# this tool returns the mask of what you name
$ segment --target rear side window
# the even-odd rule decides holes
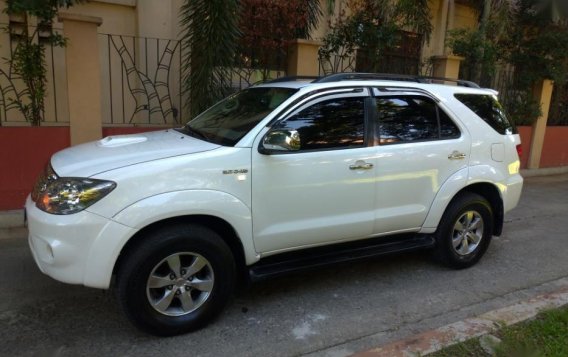
[[[450,118],[431,100],[423,97],[405,96],[398,96],[396,97],[382,97],[376,98],[376,102],[379,121],[378,130],[379,144],[382,145],[420,141],[426,141],[457,138],[460,137],[460,131]]]
[[[518,133],[515,127],[505,114],[504,109],[494,96],[490,95],[476,94],[455,94],[455,96],[459,101],[465,105],[482,119],[496,131],[501,134],[509,134]]]

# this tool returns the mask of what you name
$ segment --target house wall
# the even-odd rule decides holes
[[[19,209],[23,208],[27,196],[31,191],[38,176],[50,159],[53,154],[70,146],[70,138],[69,127],[0,127],[0,211]],[[157,130],[156,128],[125,127],[103,127],[103,136],[115,135],[132,134]]]
[[[19,209],[23,208],[26,196],[31,192],[36,178],[54,153],[69,146],[70,142],[69,127],[0,127],[0,211],[5,210]]]
[[[543,144],[542,155],[540,161],[540,167],[549,167],[568,166],[568,126],[549,126],[546,130]]]
[[[181,52],[177,40],[182,32],[178,19],[183,0],[91,0],[60,11],[102,18],[102,23],[97,29],[98,33],[99,61],[101,69],[101,102],[102,122],[107,125],[163,125],[182,122],[182,117],[174,118],[170,115],[166,121],[161,120],[162,111],[153,111],[158,103],[148,103],[147,110],[136,112],[137,108],[147,100],[143,81],[146,76],[155,84],[160,81],[168,81],[172,103],[177,113],[182,113],[181,102]],[[69,124],[68,96],[65,48],[46,46],[47,92],[43,125],[65,126]],[[11,58],[11,51],[17,45],[10,42],[10,36],[4,31],[0,31],[0,58]],[[0,126],[27,125],[25,119],[18,110],[10,110]],[[157,74],[159,67],[163,65],[160,61],[164,56],[166,48],[175,50],[172,60],[164,62],[168,69],[168,75]],[[10,21],[8,14],[0,12],[0,26],[7,26]],[[54,21],[53,25],[54,31],[64,34],[65,30],[62,22]],[[123,54],[132,60],[132,65],[123,70],[124,60],[121,55],[122,49],[127,49]],[[11,78],[15,89],[21,91],[25,84],[16,78]],[[134,68],[138,71],[129,76],[124,73]],[[0,0],[0,8],[5,9],[5,0]],[[10,71],[2,65],[6,72]]]

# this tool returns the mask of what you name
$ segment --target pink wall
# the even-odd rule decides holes
[[[546,131],[540,163],[540,167],[549,167],[568,166],[568,126],[549,126]]]
[[[26,198],[30,192],[39,174],[54,153],[70,146],[70,134],[69,127],[49,127],[0,127],[0,211],[5,210],[22,209]],[[123,127],[113,127],[111,128],[103,128],[103,136],[126,134],[159,130],[159,128]]]
[[[23,208],[25,199],[32,188],[39,174],[54,153],[70,145],[69,127],[0,127],[0,210],[10,210]]]

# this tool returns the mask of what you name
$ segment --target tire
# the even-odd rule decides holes
[[[483,197],[477,194],[467,192],[459,195],[452,201],[446,210],[435,233],[436,245],[434,252],[435,257],[443,264],[455,269],[462,269],[470,267],[477,263],[482,257],[486,251],[490,243],[492,237],[493,223],[493,213],[489,202]]]
[[[158,336],[170,336],[186,333],[203,327],[214,319],[222,310],[232,295],[235,282],[235,261],[230,249],[217,233],[200,225],[189,224],[165,227],[151,233],[125,257],[117,274],[117,296],[124,312],[134,325],[143,331]]]

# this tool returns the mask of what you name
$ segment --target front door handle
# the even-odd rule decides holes
[[[368,170],[374,167],[372,163],[367,163],[363,161],[357,161],[356,163],[349,166],[349,169],[352,170]]]
[[[460,152],[456,150],[455,149],[448,157],[448,159],[453,160],[457,160],[464,159],[466,156],[466,154]]]

